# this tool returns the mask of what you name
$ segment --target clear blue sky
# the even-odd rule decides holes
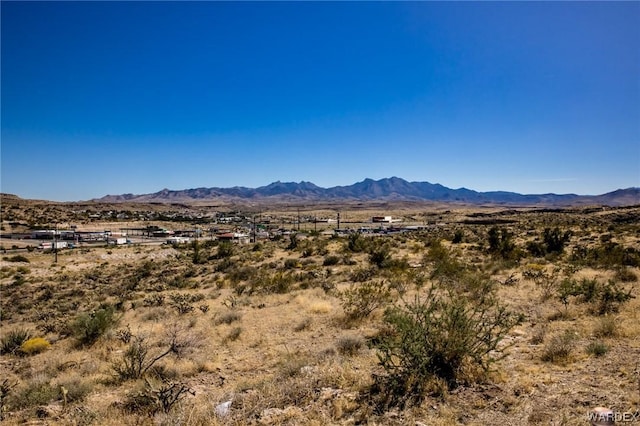
[[[325,187],[351,184],[368,177],[376,179],[392,176],[478,190],[596,194],[640,184],[640,2],[503,2],[489,3],[385,2],[303,3],[143,2],[1,2],[1,190],[28,198],[80,200],[111,194],[155,192],[163,188],[178,189],[218,186],[262,186],[274,181],[310,181]]]

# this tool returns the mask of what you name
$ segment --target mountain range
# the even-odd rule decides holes
[[[256,188],[239,187],[223,188],[216,187],[179,190],[164,189],[156,193],[137,195],[132,194],[110,195],[91,201],[114,203],[121,202],[145,202],[178,203],[213,200],[232,202],[252,201],[257,202],[305,202],[364,201],[417,201],[450,202],[474,204],[541,205],[551,206],[589,205],[600,205],[619,206],[640,204],[640,188],[636,187],[621,189],[601,195],[589,196],[573,194],[523,194],[502,191],[480,192],[464,188],[452,189],[439,184],[434,184],[427,182],[410,182],[398,177],[391,177],[378,180],[366,179],[351,185],[322,188],[310,182],[274,182],[268,185]]]

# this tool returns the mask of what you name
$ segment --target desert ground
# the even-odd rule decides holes
[[[640,423],[640,207],[549,208],[400,203],[299,206],[116,205],[51,203],[2,197],[0,412],[3,424],[150,425],[355,425],[585,425],[594,407],[611,408],[618,423]],[[201,229],[202,237],[180,245],[163,244],[162,238],[122,245],[87,244],[55,252],[36,250],[24,236],[37,229],[119,230],[153,225],[168,230]],[[214,232],[247,232],[248,243],[217,241]],[[392,216],[396,223],[371,223],[372,216]],[[253,238],[251,227],[257,224],[270,238]]]

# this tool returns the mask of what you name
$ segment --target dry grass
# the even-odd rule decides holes
[[[390,271],[371,267],[367,253],[346,253],[345,240],[311,236],[303,241],[314,248],[310,257],[287,248],[289,241],[264,241],[258,252],[250,245],[235,248],[231,268],[254,267],[257,275],[233,281],[229,271],[216,270],[221,261],[216,258],[194,266],[189,249],[155,246],[112,247],[61,252],[56,265],[49,254],[21,252],[30,262],[0,261],[2,324],[0,338],[5,338],[12,330],[25,329],[51,343],[46,350],[1,355],[0,376],[9,380],[3,424],[138,424],[231,425],[254,424],[429,424],[582,424],[589,408],[607,406],[621,412],[636,410],[640,401],[640,286],[631,276],[640,276],[638,267],[612,268],[573,261],[570,255],[580,247],[598,248],[603,229],[628,249],[640,250],[639,224],[624,219],[640,210],[542,212],[483,210],[486,219],[512,220],[506,225],[521,248],[551,223],[575,232],[563,256],[535,259],[527,254],[517,262],[497,260],[482,249],[489,225],[463,225],[474,210],[441,206],[427,210],[403,205],[395,208],[355,209],[345,216],[354,221],[381,214],[416,218],[415,223],[441,223],[424,233],[379,237],[390,245],[393,259],[407,258],[412,267]],[[355,271],[370,270],[376,280],[398,283],[406,301],[428,286],[434,263],[425,259],[429,240],[441,239],[454,258],[472,274],[486,273],[502,303],[523,316],[523,322],[503,340],[509,352],[484,382],[463,386],[451,392],[434,392],[419,406],[377,413],[366,399],[375,374],[381,373],[375,351],[366,344],[382,331],[383,308],[358,323],[345,324],[339,291],[349,288]],[[559,278],[614,280],[619,277],[635,297],[607,316],[595,315],[591,305],[571,296],[566,308],[553,292],[541,303],[542,288],[522,274],[534,264],[547,271],[560,268]],[[165,413],[161,410],[151,416],[122,409],[124,403],[145,386],[145,379],[174,381],[195,390]],[[170,350],[142,379],[121,381],[114,376],[113,363],[121,359],[128,347],[123,330],[146,338],[151,358]],[[79,346],[68,327],[79,313],[89,314],[107,305],[114,307],[118,322],[89,345]],[[257,288],[253,293],[239,291],[239,287],[255,285],[260,277],[277,273],[292,275],[290,286],[280,293]],[[181,313],[172,304],[171,295],[185,294],[184,303],[193,307]],[[349,257],[353,263],[322,266],[325,256]],[[216,406],[230,400],[232,405],[226,417],[216,412]],[[51,210],[73,222],[73,215],[58,204]],[[450,244],[456,231],[463,230],[464,243]],[[92,225],[98,229],[121,224],[100,222]],[[332,216],[332,209],[318,209],[317,214]],[[287,213],[274,210],[266,213],[276,218]],[[30,205],[15,213],[26,217]],[[565,342],[569,350],[555,355]],[[573,338],[562,341],[568,329]],[[424,278],[418,287],[418,274]]]

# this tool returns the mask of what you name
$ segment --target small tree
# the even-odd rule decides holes
[[[553,253],[560,254],[564,251],[564,247],[566,243],[570,239],[571,233],[570,231],[565,231],[564,233],[557,227],[553,228],[546,228],[543,233],[543,239],[547,254],[548,253]]]
[[[379,397],[378,408],[386,409],[391,407],[418,404],[424,399],[434,381],[444,382],[450,390],[465,382],[472,382],[480,376],[474,372],[488,372],[492,363],[504,356],[504,348],[498,345],[511,328],[520,320],[504,308],[490,295],[483,298],[467,299],[445,288],[431,287],[426,295],[402,306],[396,306],[387,310],[383,318],[389,330],[374,343],[378,350],[378,359],[386,374],[375,378],[372,393]]]
[[[516,247],[513,241],[513,235],[505,229],[501,229],[494,226],[488,232],[488,240],[489,246],[488,251],[495,256],[499,256],[505,259],[509,259],[513,257]]]

